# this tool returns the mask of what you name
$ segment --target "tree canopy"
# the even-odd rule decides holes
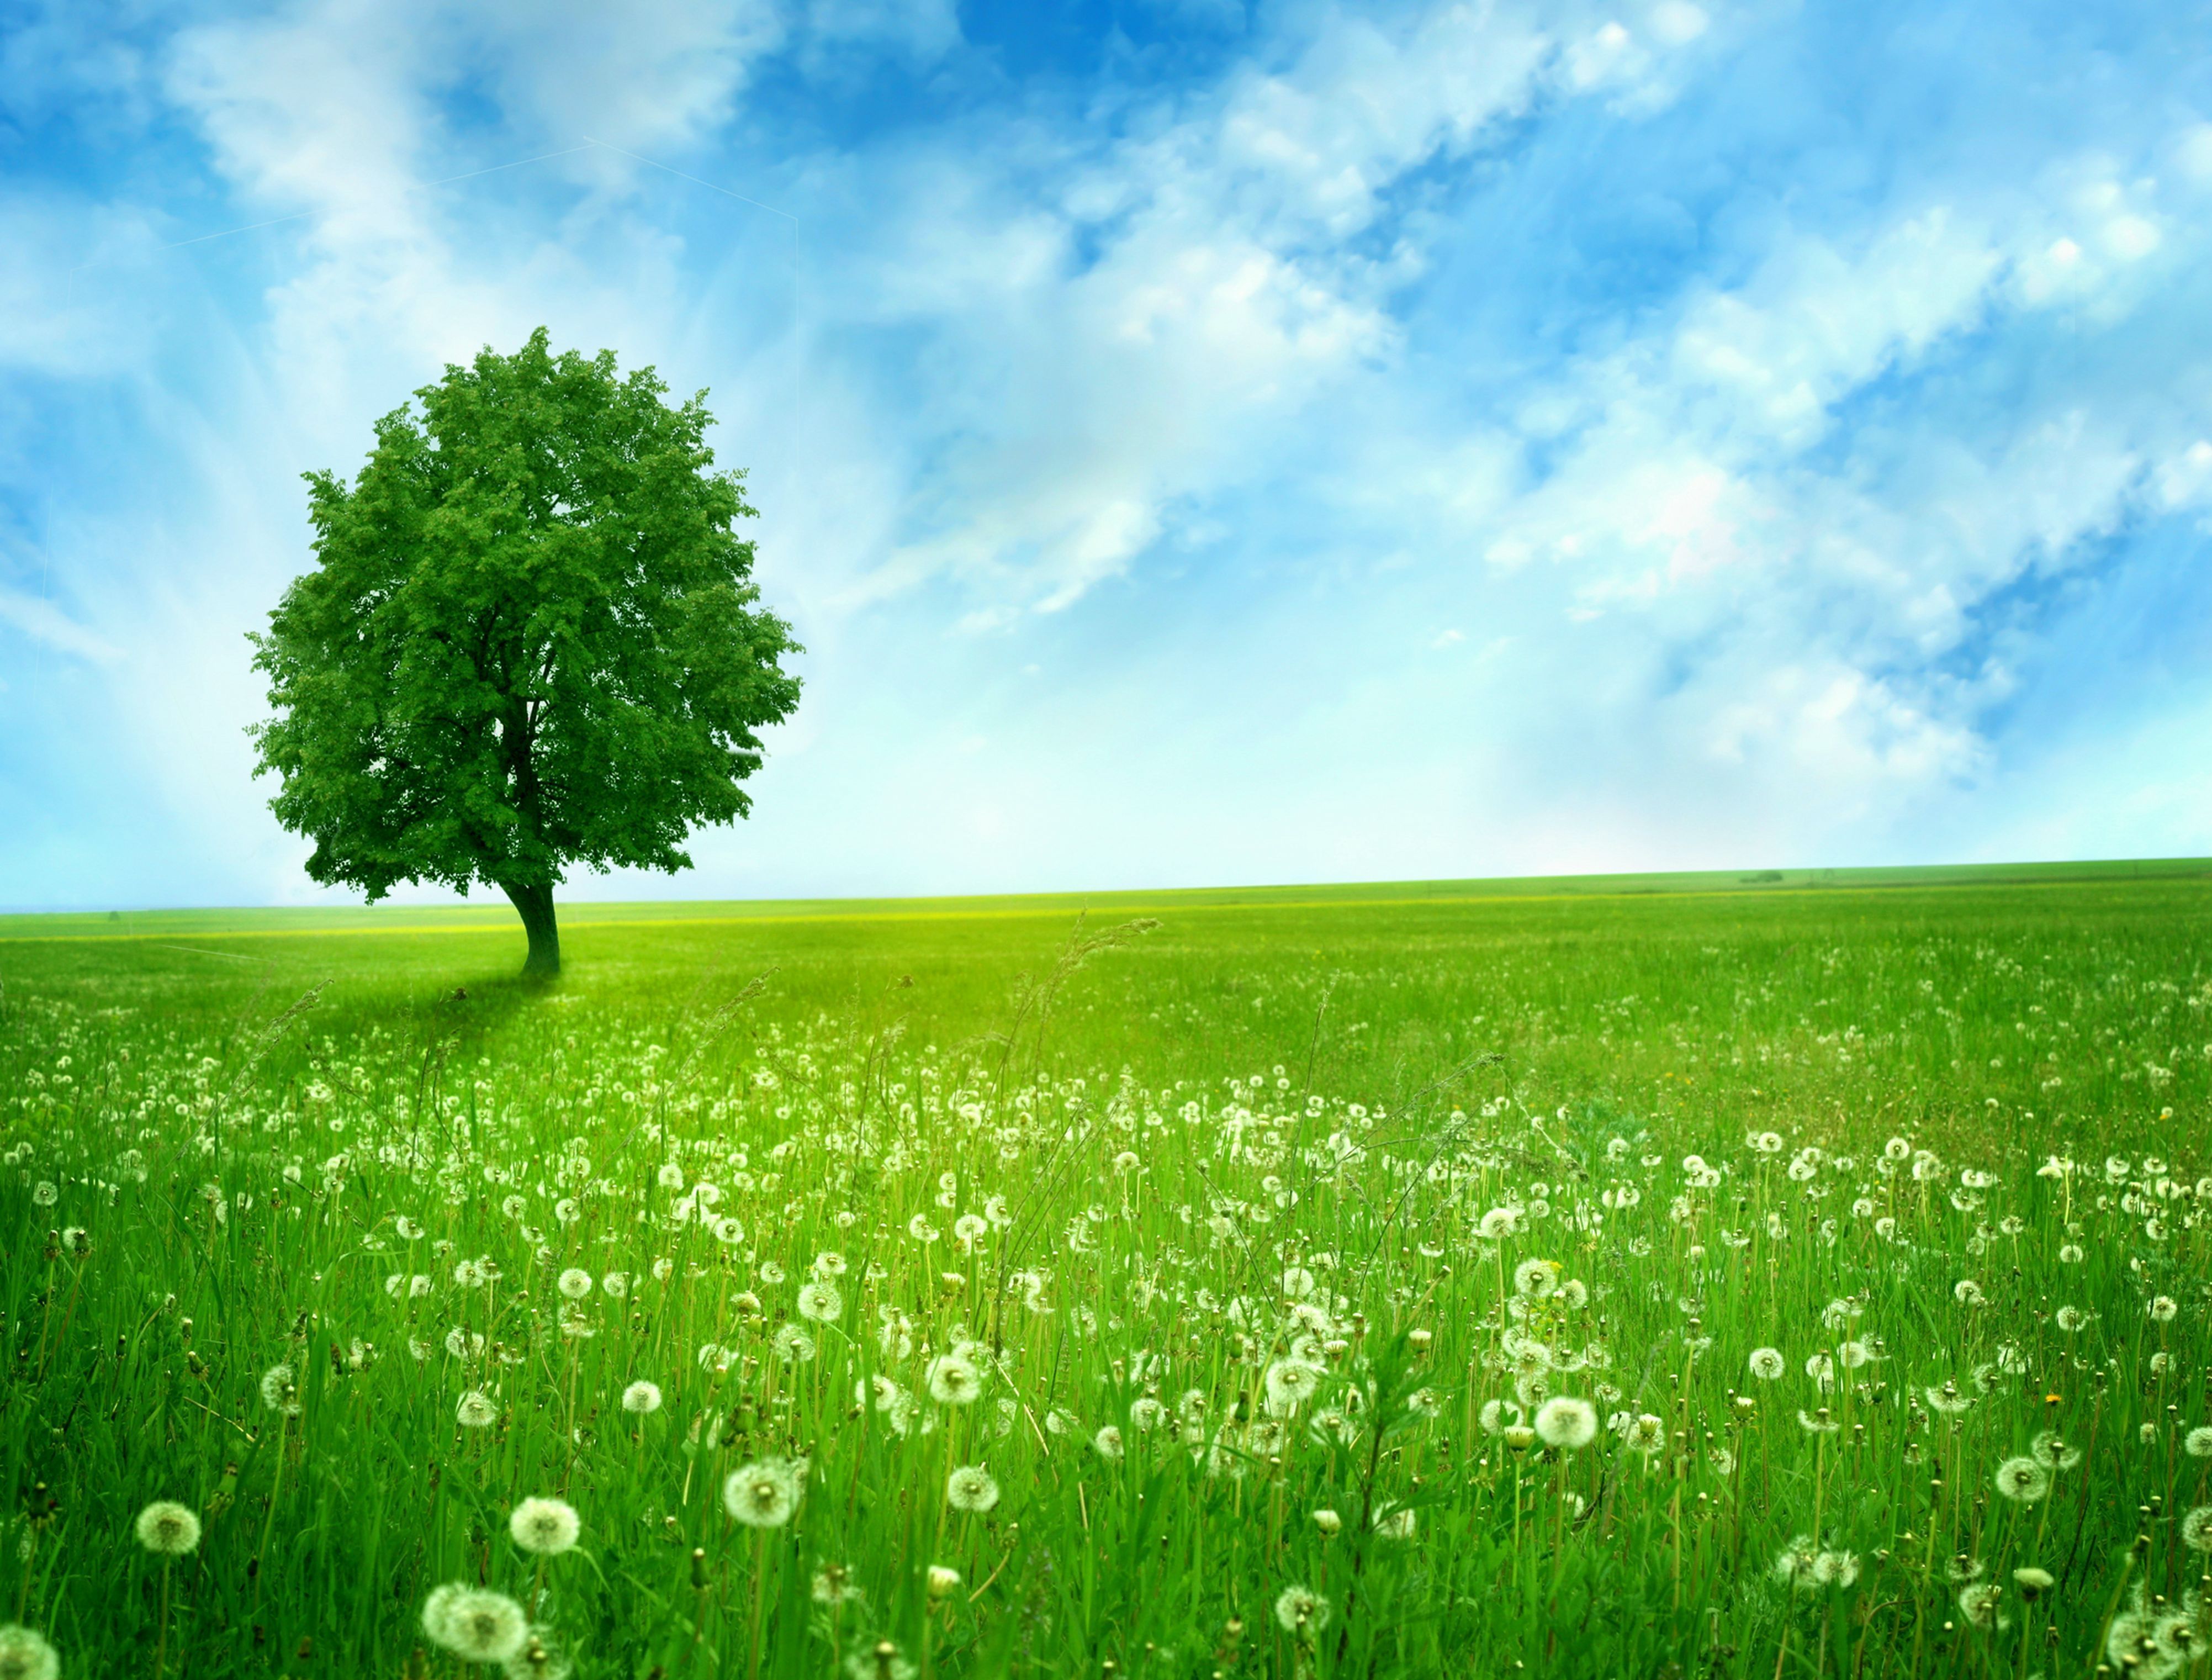
[[[283,825],[316,843],[306,868],[316,881],[358,886],[373,903],[402,881],[498,886],[516,906],[530,938],[526,971],[556,972],[560,956],[552,892],[568,865],[684,869],[689,831],[749,813],[744,782],[763,762],[758,729],[791,715],[800,688],[781,660],[799,650],[787,624],[759,606],[752,546],[733,527],[750,515],[740,472],[713,470],[705,392],[677,406],[649,367],[618,378],[614,354],[551,353],[542,327],[511,357],[486,350],[380,421],[369,460],[351,484],[330,471],[307,473],[317,565],[294,581],[252,643],[276,716],[253,729],[262,772],[281,778],[270,807]]]

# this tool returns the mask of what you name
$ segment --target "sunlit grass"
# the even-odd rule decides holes
[[[474,933],[159,937],[1,945],[9,1379],[0,1438],[18,1500],[0,1590],[72,1674],[486,1673],[693,1674],[1660,1674],[2175,1673],[2206,1650],[2207,1498],[2206,1006],[2197,883],[1487,904],[1149,907],[1164,922],[1066,940],[1064,916],[575,928],[562,989],[529,994],[489,977],[511,954]]]

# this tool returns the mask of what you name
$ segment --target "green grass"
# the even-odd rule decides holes
[[[2175,1672],[2207,1555],[2183,1543],[2184,1516],[2206,1502],[2207,1282],[2198,1203],[2212,1068],[2207,864],[1425,884],[876,904],[571,906],[558,987],[520,986],[520,933],[494,910],[210,911],[0,919],[0,1221],[8,1365],[0,1455],[19,1497],[0,1610],[52,1637],[71,1674],[476,1673],[422,1632],[423,1603],[441,1582],[481,1583],[534,1607],[544,1663],[591,1676],[830,1673],[1224,1675],[2089,1672],[2136,1630],[2166,1640],[2135,1673]],[[796,1515],[754,1529],[725,1513],[722,1485],[741,1465],[806,1458]],[[1572,1451],[1496,1433],[1541,1385],[1622,1421]],[[2039,1502],[2015,1505],[1992,1478],[2048,1430],[2085,1454]],[[582,1519],[575,1551],[534,1560],[507,1533],[519,1500],[562,1496]],[[200,1515],[198,1546],[165,1568],[131,1531],[157,1497]],[[824,1251],[845,1260],[830,1322],[800,1318],[798,1287]],[[984,1464],[1000,1492],[987,1513],[948,1507],[947,1473]],[[951,1354],[979,1379],[972,1403],[929,1398],[932,1362]],[[683,1198],[705,1181],[743,1233],[723,1241]],[[634,1415],[619,1397],[642,1378],[666,1403]],[[2011,1573],[2033,1564],[2057,1581],[2031,1604]],[[1757,1347],[1785,1355],[1779,1379],[1749,1374]],[[1278,1619],[1293,1586],[1327,1609]]]

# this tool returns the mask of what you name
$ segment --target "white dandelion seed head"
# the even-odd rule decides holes
[[[591,1275],[581,1269],[571,1267],[565,1269],[559,1275],[556,1286],[562,1295],[571,1300],[580,1300],[588,1297],[593,1288],[593,1280]]]
[[[1570,1396],[1553,1396],[1537,1409],[1534,1421],[1536,1435],[1548,1446],[1565,1451],[1579,1451],[1595,1439],[1600,1426],[1597,1412],[1589,1401]]]
[[[265,1407],[286,1415],[300,1415],[301,1405],[294,1369],[289,1363],[280,1363],[269,1367],[259,1381],[259,1392]]]
[[[629,1385],[621,1396],[621,1406],[627,1412],[637,1415],[648,1415],[659,1409],[663,1403],[662,1391],[656,1384],[646,1379],[638,1379]]]
[[[20,1625],[0,1626],[0,1680],[58,1680],[60,1669],[58,1652],[41,1634]]]
[[[426,1602],[422,1616],[423,1632],[434,1642],[467,1661],[504,1664],[521,1652],[529,1634],[528,1622],[521,1605],[504,1593],[451,1582],[433,1591]]]
[[[1274,1612],[1278,1623],[1285,1632],[1296,1635],[1319,1632],[1328,1625],[1331,1614],[1330,1602],[1304,1586],[1286,1586],[1275,1601]]]
[[[1100,1456],[1110,1462],[1119,1462],[1125,1455],[1125,1443],[1121,1429],[1109,1423],[1099,1428],[1093,1436],[1092,1445]]]
[[[500,1409],[489,1395],[480,1390],[471,1390],[462,1394],[456,1405],[456,1420],[462,1427],[474,1428],[488,1427],[497,1420]]]
[[[731,1473],[724,1483],[723,1503],[728,1514],[743,1525],[758,1528],[779,1527],[789,1521],[796,1511],[805,1488],[805,1461],[780,1458],[758,1459]]]
[[[523,1550],[538,1555],[558,1555],[574,1548],[580,1535],[580,1519],[575,1509],[566,1501],[554,1497],[535,1496],[524,1499],[511,1513],[508,1529],[515,1544]]]
[[[137,1538],[146,1549],[158,1555],[178,1556],[191,1553],[198,1545],[202,1531],[200,1519],[190,1508],[176,1501],[165,1500],[150,1502],[141,1513],[134,1524]]]
[[[842,1294],[835,1285],[826,1281],[818,1279],[800,1287],[797,1298],[798,1311],[803,1318],[817,1323],[831,1323],[841,1318],[844,1308]]]
[[[2051,1489],[2051,1471],[2033,1456],[2021,1456],[2007,1458],[1997,1468],[1993,1480],[1997,1491],[2005,1498],[2019,1504],[2034,1504],[2046,1496]]]
[[[981,1394],[981,1375],[976,1367],[961,1354],[945,1354],[934,1359],[927,1370],[927,1386],[931,1397],[941,1405],[963,1405],[972,1403]]]
[[[947,1476],[946,1501],[953,1510],[980,1514],[990,1511],[1000,1500],[1000,1488],[985,1466],[980,1464],[957,1467]]]
[[[1763,1381],[1772,1381],[1780,1379],[1785,1373],[1786,1363],[1779,1350],[1771,1347],[1764,1347],[1753,1350],[1747,1360],[1750,1373]]]
[[[2212,1553],[2212,1506],[2200,1506],[2191,1510],[2184,1517],[2179,1526],[2179,1536],[2183,1544],[2191,1549],[2202,1553]]]

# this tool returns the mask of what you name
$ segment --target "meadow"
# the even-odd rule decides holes
[[[471,908],[0,917],[0,1310],[3,1315],[0,1675],[1054,1677],[2178,1675],[2212,1653],[2212,1278],[2203,1249],[2212,1190],[2212,865],[2178,862],[2004,871],[1831,872],[874,904],[569,906],[560,982],[525,988],[512,917]]]

